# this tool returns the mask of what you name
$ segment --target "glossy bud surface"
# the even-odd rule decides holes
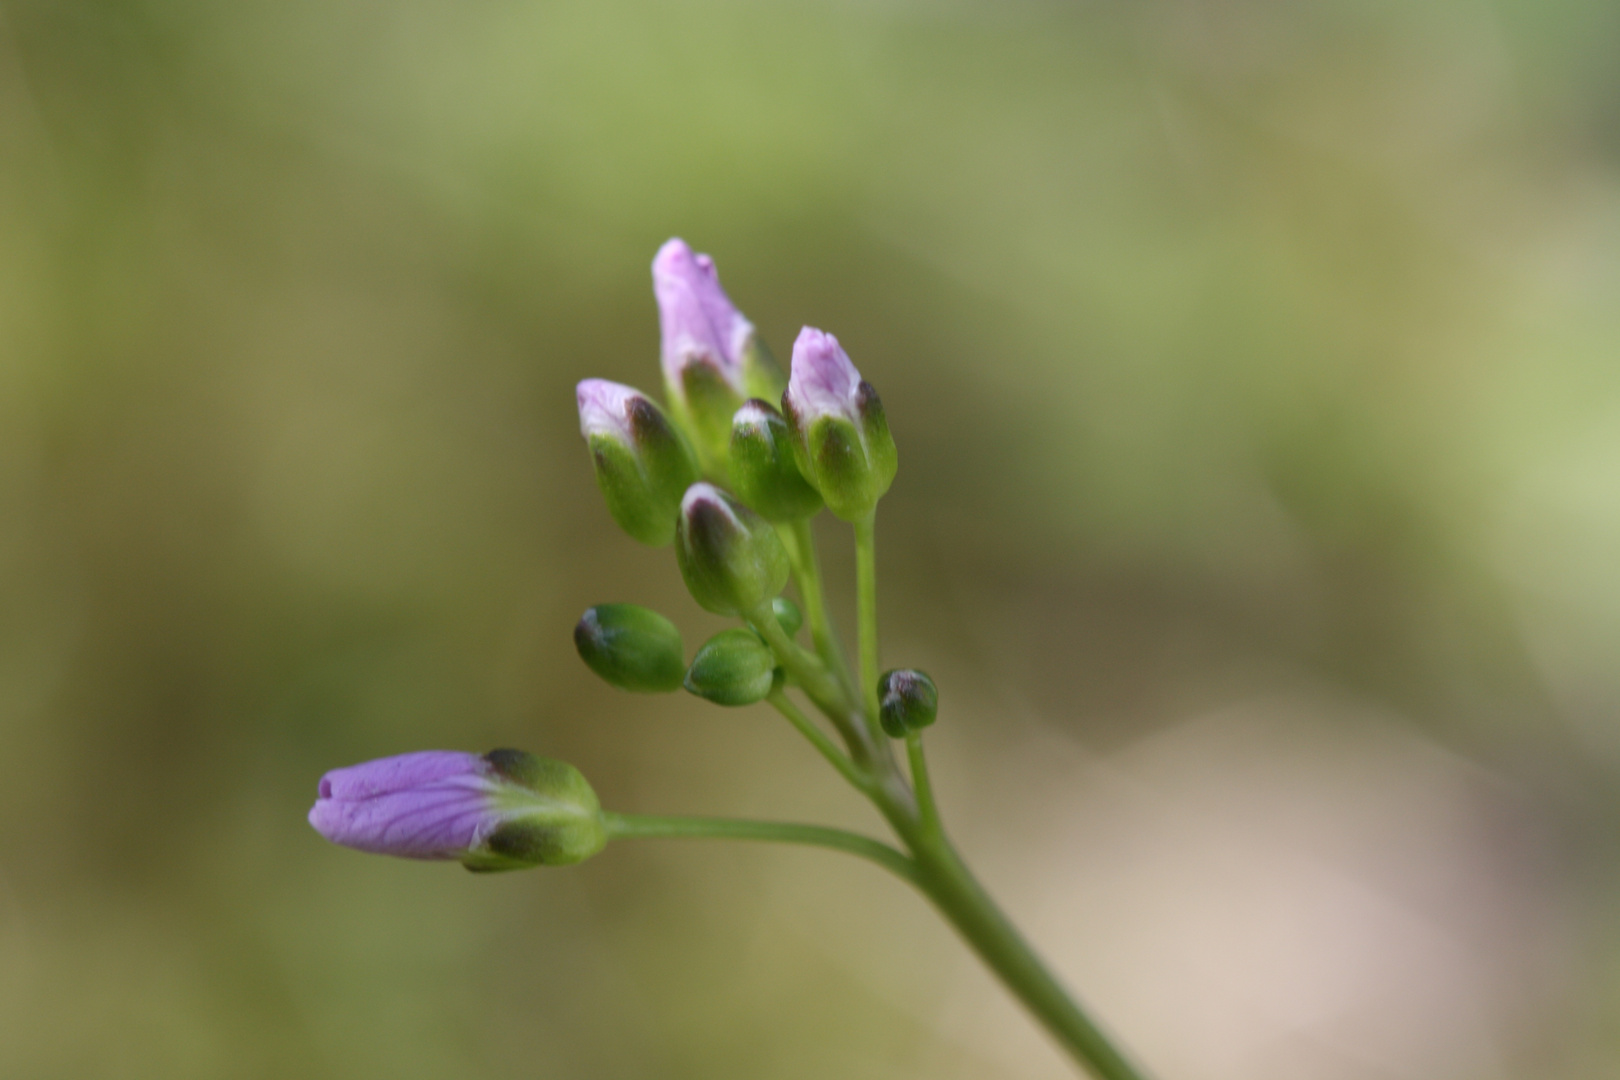
[[[706,610],[726,616],[750,613],[774,599],[785,586],[790,570],[788,555],[773,526],[745,506],[709,483],[692,484],[682,502],[676,540],[676,555],[681,574],[693,598]]]
[[[938,703],[937,687],[927,674],[913,669],[895,669],[885,673],[879,683],[880,722],[886,734],[894,738],[901,738],[912,732],[919,731],[933,723],[937,715]]]
[[[724,706],[743,706],[763,700],[771,691],[779,675],[774,654],[753,630],[735,627],[717,634],[701,647],[685,677],[685,688],[693,694]]]
[[[601,604],[588,609],[576,625],[573,639],[580,657],[603,680],[616,687],[633,692],[654,693],[674,691],[681,686],[685,664],[683,643],[679,631],[669,619],[651,609],[631,604]]]

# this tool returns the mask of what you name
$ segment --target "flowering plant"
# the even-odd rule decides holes
[[[1061,986],[977,882],[946,835],[929,776],[922,733],[936,718],[939,692],[928,674],[906,668],[879,673],[874,534],[875,511],[897,472],[896,450],[879,397],[834,336],[806,326],[795,342],[787,378],[721,287],[713,261],[674,238],[653,261],[668,412],[636,389],[594,378],[576,388],[580,423],[609,512],[629,536],[651,546],[673,545],[679,572],[699,606],[741,622],[709,639],[688,663],[680,631],[662,614],[632,604],[602,604],[588,610],[575,627],[575,644],[584,663],[610,684],[642,694],[685,690],[725,707],[767,702],[885,817],[898,844],[818,825],[608,812],[574,767],[515,750],[413,753],[332,771],[323,778],[309,821],[327,839],[359,850],[420,859],[453,859],[478,872],[566,864],[592,857],[612,840],[654,837],[715,837],[816,845],[862,856],[920,890],[1074,1059],[1102,1080],[1141,1080],[1142,1076]],[[857,558],[858,669],[852,673],[829,621],[810,520],[824,507],[853,526]],[[802,699],[825,719],[830,732],[799,703]],[[791,580],[800,602],[781,595]],[[809,648],[798,640],[807,623]]]

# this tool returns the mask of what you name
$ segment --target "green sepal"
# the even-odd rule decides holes
[[[495,872],[543,865],[552,866],[575,864],[599,852],[607,843],[606,825],[597,795],[579,771],[569,764],[515,750],[499,749],[484,756],[505,782],[494,795],[494,809],[506,819],[478,847],[461,858],[464,866],[473,872]]]
[[[731,418],[745,400],[717,366],[706,358],[695,358],[684,365],[679,372],[680,385],[671,389],[670,397],[678,421],[691,439],[704,474],[723,483],[728,481]]]
[[[863,381],[859,387],[854,420],[842,415],[822,414],[811,419],[805,431],[805,419],[794,412],[790,399],[784,397],[784,414],[791,430],[795,461],[802,475],[815,487],[835,515],[849,522],[868,518],[891,484],[897,471],[897,453],[880,400],[871,385]]]
[[[771,401],[779,400],[788,385],[786,375],[774,355],[756,334],[750,335],[741,353],[744,389],[748,397]]]
[[[643,693],[672,692],[680,687],[684,670],[684,645],[679,631],[672,622],[657,612],[634,604],[601,604],[587,610],[574,628],[574,642],[581,659],[603,680],[620,689]]]

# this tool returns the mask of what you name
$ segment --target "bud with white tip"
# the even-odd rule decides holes
[[[676,553],[681,574],[692,596],[703,609],[722,615],[746,615],[771,602],[785,587],[790,571],[789,557],[774,527],[751,510],[709,483],[694,483],[683,497],[677,526]]]
[[[576,395],[582,433],[591,451],[597,479],[614,520],[634,539],[656,547],[669,543],[675,533],[675,518],[683,492],[698,476],[697,463],[684,437],[653,402],[634,388],[600,379],[587,379],[578,384]]]
[[[805,480],[796,463],[792,445],[792,435],[785,419],[774,407],[762,400],[752,399],[743,404],[733,416],[730,447],[731,477],[738,496],[765,519],[774,523],[788,523],[810,517],[822,508],[823,501],[819,493]]]

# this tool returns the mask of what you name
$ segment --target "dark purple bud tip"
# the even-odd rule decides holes
[[[900,738],[931,725],[936,718],[938,705],[937,687],[926,673],[912,669],[896,669],[885,673],[879,682],[880,721],[885,733],[894,738]]]

